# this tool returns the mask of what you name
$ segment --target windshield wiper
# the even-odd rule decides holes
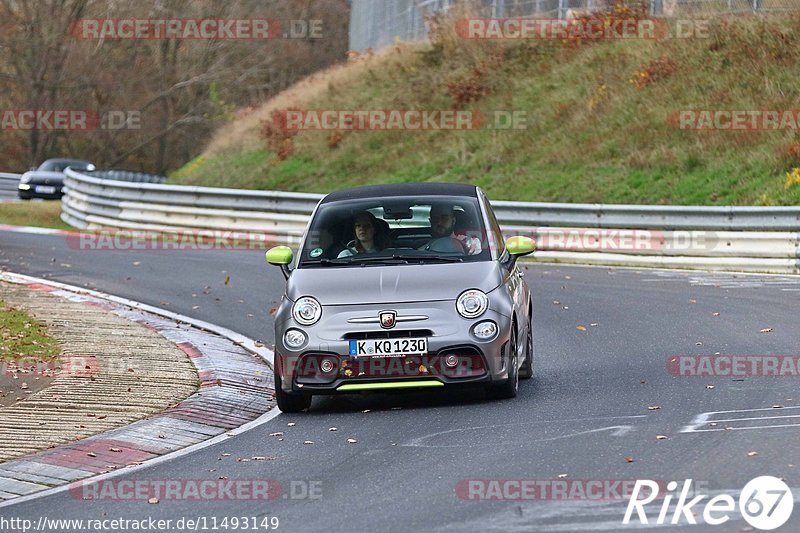
[[[326,266],[335,265],[350,264],[354,263],[351,261],[352,257],[345,258],[338,258],[332,259],[326,258],[315,260],[306,260],[301,262],[301,266],[314,265],[322,265]]]
[[[354,261],[358,263],[363,262],[370,262],[399,263],[407,263],[410,261],[424,261],[429,260],[451,262],[463,262],[462,257],[452,256],[448,256],[428,254],[394,254],[390,256],[378,256],[359,258],[356,256],[353,257]]]

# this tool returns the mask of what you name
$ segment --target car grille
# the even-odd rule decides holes
[[[429,337],[433,335],[432,330],[426,329],[419,329],[417,330],[390,330],[382,331],[360,332],[352,332],[346,333],[343,337],[344,340],[361,340],[384,339],[406,338]]]

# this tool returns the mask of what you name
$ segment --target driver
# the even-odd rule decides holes
[[[431,208],[429,218],[431,226],[431,240],[420,249],[423,250],[430,250],[432,245],[436,240],[449,237],[460,242],[468,255],[473,255],[481,253],[482,249],[481,244],[479,239],[463,234],[455,234],[454,227],[456,219],[455,206],[444,204],[434,204]]]

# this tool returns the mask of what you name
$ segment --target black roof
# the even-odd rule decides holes
[[[412,196],[435,195],[477,197],[477,189],[475,185],[448,183],[439,183],[426,182],[422,183],[406,183],[365,186],[341,190],[330,193],[321,202],[326,203],[337,201],[367,198],[398,196]]]

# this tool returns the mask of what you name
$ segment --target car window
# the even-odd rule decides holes
[[[484,205],[489,219],[490,228],[497,246],[497,252],[498,258],[505,250],[505,240],[499,223],[497,220],[491,205],[485,195],[483,198]]]
[[[477,198],[440,196],[378,198],[333,202],[319,207],[310,225],[301,249],[299,267],[321,267],[392,263],[397,264],[477,261],[490,260],[489,248]]]

